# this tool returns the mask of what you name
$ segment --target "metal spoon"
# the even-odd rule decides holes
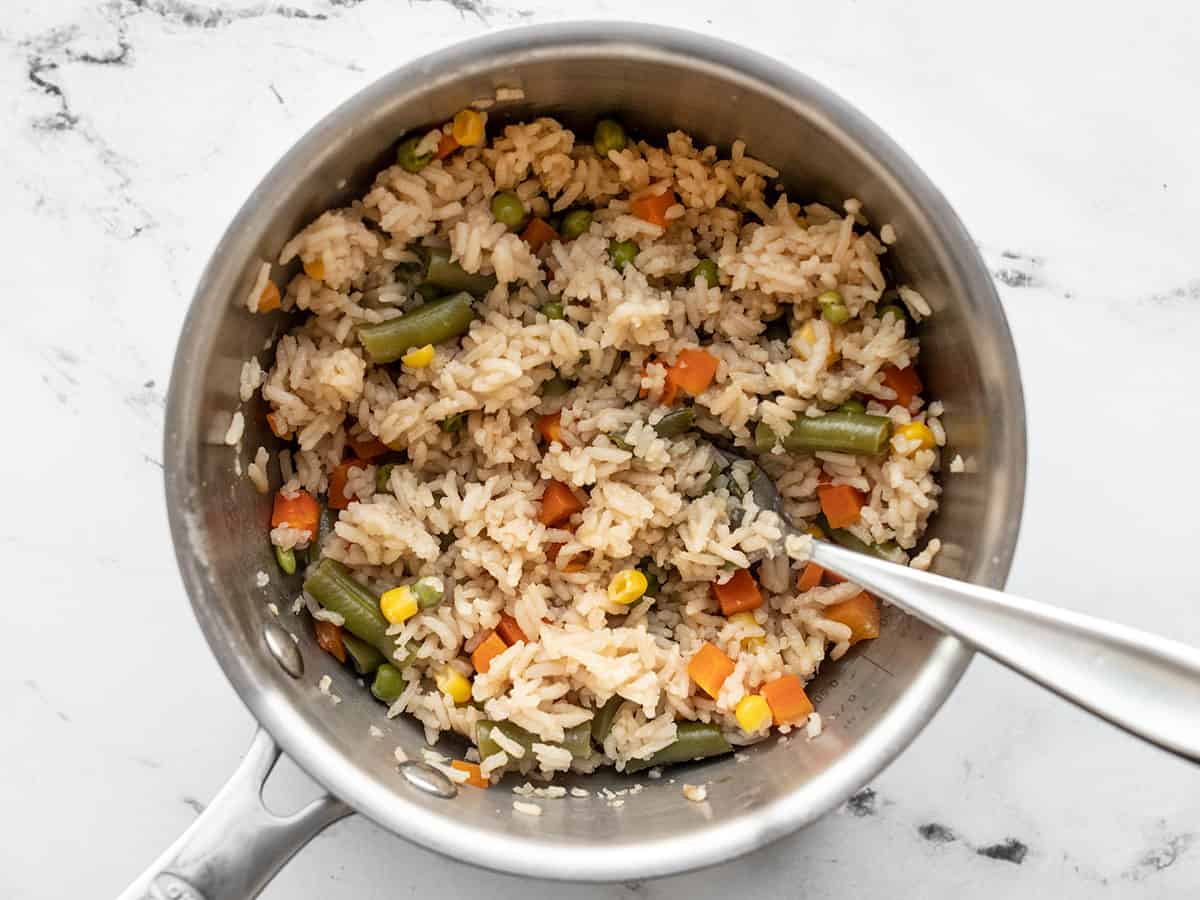
[[[1081,707],[1139,737],[1193,761],[1200,761],[1200,649],[1120,624],[888,562],[815,539],[811,559],[819,565],[833,571]],[[758,506],[776,512],[783,522],[784,538],[799,534],[782,511],[782,498],[772,479],[751,459],[751,491]]]

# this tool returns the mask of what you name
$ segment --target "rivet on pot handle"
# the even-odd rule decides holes
[[[325,795],[289,817],[277,817],[264,807],[261,791],[281,752],[269,734],[260,727],[242,763],[203,813],[158,859],[121,894],[118,900],[243,900],[257,896],[275,874],[303,846],[326,827],[352,812],[341,800]]]

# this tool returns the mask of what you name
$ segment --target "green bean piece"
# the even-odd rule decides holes
[[[563,320],[565,316],[564,305],[558,301],[550,301],[543,304],[539,307],[539,311],[549,320]]]
[[[402,168],[411,173],[418,172],[427,166],[433,159],[434,153],[417,154],[416,150],[424,136],[415,136],[402,141],[397,147],[397,161]]]
[[[837,409],[838,412],[849,412],[861,414],[866,413],[866,406],[862,401],[855,398],[851,398],[843,402]]]
[[[565,730],[561,746],[568,750],[574,759],[585,759],[592,755],[591,736],[591,722],[587,721],[581,724]]]
[[[370,689],[372,694],[380,701],[389,704],[394,703],[403,691],[406,685],[399,669],[390,663],[384,662],[378,666]]]
[[[563,378],[561,376],[555,375],[541,384],[541,395],[544,397],[557,397],[562,396],[569,392],[574,386],[573,382]]]
[[[494,195],[491,201],[491,211],[496,220],[514,231],[520,229],[526,219],[527,214],[525,206],[519,196],[512,192],[501,192]]]
[[[434,608],[442,602],[444,592],[432,580],[422,578],[412,585],[411,589],[417,598],[419,608],[423,610]]]
[[[625,436],[615,432],[606,434],[609,441],[618,449],[628,452],[632,452],[633,446],[626,441]]]
[[[794,420],[790,431],[783,439],[784,448],[792,452],[808,452],[829,451],[876,456],[885,452],[892,432],[892,421],[887,417],[855,412],[833,412],[816,418],[800,415]]]
[[[710,259],[704,259],[699,262],[691,271],[688,277],[689,283],[694,284],[699,279],[703,278],[706,282],[707,286],[711,288],[719,285],[719,271],[716,263]]]
[[[452,434],[461,431],[465,424],[466,416],[465,411],[451,415],[439,423],[439,428],[445,433]]]
[[[785,315],[777,318],[767,323],[762,336],[767,340],[774,341],[778,341],[786,343],[790,338],[791,334],[788,317]]]
[[[655,753],[647,759],[636,759],[626,762],[625,773],[636,773],[653,767],[670,765],[730,753],[733,749],[717,727],[711,723],[693,722],[677,723],[677,738],[673,743]]]
[[[476,745],[478,749],[481,762],[496,753],[501,752],[503,748],[491,738],[492,731],[496,729],[512,740],[520,744],[528,753],[532,752],[532,744],[538,740],[536,736],[522,728],[508,721],[496,722],[489,720],[479,720],[476,726]]]
[[[594,715],[591,721],[591,738],[598,746],[602,746],[611,729],[616,716],[621,706],[625,702],[625,698],[615,693]]]
[[[458,262],[451,261],[449,249],[443,248],[433,248],[428,251],[428,260],[425,273],[425,281],[445,292],[466,292],[477,299],[484,297],[497,283],[496,276],[466,272]],[[437,343],[432,340],[424,343]]]
[[[422,281],[415,286],[414,292],[423,302],[427,303],[444,295],[444,293],[438,286],[426,281]]]
[[[361,326],[358,331],[358,338],[375,364],[382,364],[393,362],[403,356],[409,349],[442,342],[459,336],[468,331],[475,315],[472,305],[472,296],[465,291],[429,302],[399,317],[376,324]]]
[[[627,144],[627,135],[622,125],[617,121],[610,119],[601,119],[596,124],[593,137],[593,147],[601,157],[607,158],[609,152],[614,150],[619,151],[624,149]]]
[[[563,218],[560,235],[568,240],[577,238],[588,231],[592,223],[592,212],[580,209],[567,212]]]
[[[759,422],[755,427],[754,436],[754,442],[755,450],[760,453],[767,453],[772,451],[778,442],[778,438],[772,429],[763,422]]]
[[[292,549],[286,549],[275,546],[274,551],[277,562],[281,570],[288,575],[294,575],[297,569],[297,563],[295,551]]]
[[[358,675],[367,675],[376,671],[385,661],[383,654],[376,648],[370,644],[357,638],[343,629],[342,640],[354,669]]]
[[[390,477],[393,470],[397,467],[398,463],[386,463],[377,467],[376,478],[376,489],[377,493],[388,493],[390,490]]]
[[[695,423],[695,413],[693,408],[687,407],[672,411],[663,416],[654,426],[656,432],[659,436],[668,438],[681,436],[693,428]]]
[[[851,315],[843,300],[842,296],[836,289],[820,294],[817,299],[822,311],[822,317],[827,321],[833,324],[843,324],[850,319]]]
[[[613,265],[618,271],[622,271],[626,265],[631,264],[639,253],[639,248],[635,241],[629,239],[620,241],[612,240],[609,245],[609,254]]]
[[[389,660],[395,650],[395,640],[386,633],[389,624],[380,610],[378,598],[373,592],[353,578],[342,563],[327,557],[321,559],[309,574],[302,588],[323,607],[342,616],[344,629],[360,639],[376,647]]]
[[[907,565],[907,556],[898,545],[890,541],[883,544],[870,544],[861,540],[851,532],[845,529],[838,529],[826,528],[829,538],[835,543],[847,549],[873,556],[879,559],[901,565]]]

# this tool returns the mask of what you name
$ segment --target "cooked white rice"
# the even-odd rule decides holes
[[[388,712],[416,716],[431,742],[446,730],[472,737],[481,718],[512,722],[533,734],[532,751],[494,730],[501,751],[481,761],[484,775],[515,767],[543,775],[645,758],[674,741],[677,721],[714,722],[738,745],[766,736],[742,732],[733,711],[738,701],[784,673],[810,679],[827,657],[837,658],[850,647],[851,629],[822,611],[860,591],[849,583],[799,592],[790,559],[806,556],[804,541],[780,550],[778,517],[755,508],[737,466],[709,490],[716,452],[697,432],[667,440],[656,433],[667,366],[683,350],[700,346],[720,361],[714,382],[693,401],[699,430],[749,448],[758,421],[785,433],[794,417],[819,415],[856,396],[899,426],[923,421],[937,438],[932,449],[896,434],[886,456],[764,454],[761,462],[779,485],[789,516],[801,527],[818,515],[817,483],[849,484],[863,493],[865,507],[851,531],[865,542],[893,542],[914,553],[939,496],[935,474],[945,436],[934,407],[891,405],[884,369],[913,365],[920,347],[895,318],[874,315],[890,287],[880,262],[897,235],[889,225],[872,235],[860,202],[847,199],[841,210],[767,193],[780,174],[735,143],[727,158],[675,131],[662,147],[640,142],[602,157],[552,119],[508,126],[483,147],[468,147],[413,174],[396,165],[381,172],[360,202],[323,214],[285,245],[279,263],[303,262],[283,293],[283,309],[304,314],[278,342],[267,374],[250,365],[242,372],[242,392],[258,389],[271,408],[273,429],[292,443],[280,456],[283,494],[324,493],[350,442],[377,438],[406,457],[378,490],[376,464],[350,470],[347,507],[319,549],[379,591],[426,575],[443,579],[448,599],[391,630],[418,650],[403,673],[409,685]],[[414,303],[416,249],[445,246],[464,269],[497,277],[467,335],[439,346],[429,368],[373,365],[356,337],[357,326],[395,318]],[[539,217],[582,205],[595,210],[589,231],[571,241],[553,241],[539,254],[492,217],[489,200],[499,190],[513,191]],[[472,678],[473,703],[457,705],[436,687],[433,673],[448,664],[472,674],[465,657],[506,613],[526,635]],[[748,566],[755,566],[765,599],[750,624],[721,616],[709,586]],[[625,699],[603,744],[603,755],[577,761],[558,743],[616,694]],[[615,573],[648,562],[663,578],[657,598],[630,608],[609,601],[606,588]],[[691,682],[687,662],[708,641],[736,663],[714,700]],[[585,505],[566,528],[544,526],[537,517],[549,478],[565,483]],[[631,214],[632,199],[674,191],[665,230]],[[839,326],[821,319],[816,297],[836,288],[853,317]],[[924,297],[902,284],[890,292],[917,320],[933,312]],[[619,272],[608,258],[611,240],[636,241],[636,261]],[[535,419],[561,410],[562,443],[540,441]],[[270,532],[279,547],[304,547],[308,534],[285,524]],[[719,266],[720,286],[686,277],[705,258]],[[540,387],[556,375],[576,382],[564,397],[542,398]],[[537,310],[551,298],[565,306],[565,318],[549,320]],[[766,339],[765,323],[782,319],[788,339]],[[465,418],[458,434],[438,427],[452,415]],[[932,543],[913,563],[927,567],[938,548]],[[268,462],[260,450],[252,476],[257,484]],[[810,736],[820,732],[819,715],[806,723]],[[516,811],[538,815],[538,807],[516,802]],[[240,413],[226,439],[240,439]]]

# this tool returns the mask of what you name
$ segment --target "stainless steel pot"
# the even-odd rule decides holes
[[[845,102],[785,66],[736,46],[684,32],[640,25],[584,23],[514,30],[471,41],[414,62],[368,87],[318,124],[267,175],[231,224],[203,275],[180,339],[169,395],[165,441],[166,491],[178,559],[199,624],[228,678],[262,726],[246,762],[204,815],[125,895],[216,898],[255,895],[291,854],[327,824],[355,809],[408,840],[483,866],[529,876],[573,880],[645,879],[716,863],[757,848],[818,818],[863,785],[908,744],[953,688],[970,658],[962,646],[895,612],[887,617],[882,638],[822,671],[811,691],[827,725],[819,740],[769,741],[750,750],[751,760],[694,764],[685,779],[710,783],[707,803],[689,803],[676,783],[640,779],[646,789],[617,808],[596,796],[546,802],[541,818],[514,815],[507,789],[455,791],[446,779],[417,765],[397,768],[395,745],[420,760],[421,730],[405,719],[391,722],[388,740],[370,740],[367,727],[382,720],[380,707],[313,642],[308,626],[286,612],[298,583],[281,583],[264,537],[270,502],[233,473],[234,453],[221,439],[234,408],[241,361],[259,353],[282,323],[273,318],[248,315],[240,305],[259,259],[273,260],[287,237],[323,210],[357,197],[404,131],[448,116],[499,87],[523,88],[525,100],[497,105],[492,115],[506,119],[553,114],[581,128],[609,111],[653,134],[677,127],[723,147],[740,138],[784,173],[792,196],[862,199],[874,222],[893,222],[901,239],[895,272],[922,290],[938,313],[922,330],[924,375],[931,395],[943,399],[951,452],[974,458],[976,472],[950,477],[932,532],[944,541],[941,571],[989,586],[1002,587],[1016,542],[1025,478],[1025,429],[1021,386],[1010,333],[988,274],[967,233],[938,191],[893,142]],[[290,819],[277,819],[263,810],[257,794],[278,752],[275,742],[331,794]],[[244,447],[273,446],[259,409],[250,406]],[[578,780],[588,790],[629,786],[632,780],[609,773]],[[344,702],[335,706],[315,686],[326,673]],[[266,589],[255,586],[259,570],[274,574]]]

